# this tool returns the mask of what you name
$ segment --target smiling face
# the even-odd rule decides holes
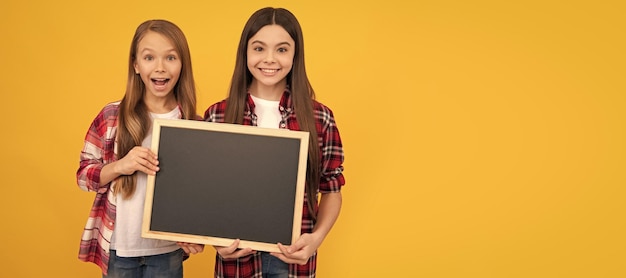
[[[180,76],[182,65],[179,55],[171,41],[159,33],[150,31],[140,40],[137,46],[137,53],[134,65],[135,73],[139,74],[146,88],[145,97],[150,98],[154,97],[159,98],[165,98],[174,97],[171,93],[177,82]]]
[[[260,90],[269,90],[282,92],[286,86],[286,77],[292,69],[295,50],[295,42],[283,27],[276,25],[266,25],[260,29],[257,33],[248,40],[247,55],[247,66],[253,77],[251,88],[256,88]]]

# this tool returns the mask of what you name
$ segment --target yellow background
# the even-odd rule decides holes
[[[77,261],[78,242],[95,194],[80,191],[74,179],[86,129],[105,103],[120,99],[124,93],[130,40],[137,25],[146,19],[165,18],[181,26],[189,41],[198,88],[199,114],[209,105],[225,97],[241,29],[251,13],[264,6],[284,6],[296,14],[304,29],[308,72],[319,99],[334,110],[346,151],[344,201],[341,217],[320,250],[318,277],[626,277],[626,201],[626,167],[625,5],[623,1],[407,1],[403,0],[373,1],[31,1],[5,0],[0,5],[2,124],[0,206],[0,277],[100,277],[97,266]],[[209,248],[185,263],[186,277],[211,277],[215,250]]]

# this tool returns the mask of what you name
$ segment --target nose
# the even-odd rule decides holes
[[[164,72],[165,70],[164,62],[163,59],[157,59],[155,70],[157,72]]]
[[[264,62],[270,64],[268,63],[272,63],[276,60],[274,60],[274,56],[272,51],[268,51],[266,52],[267,54],[264,59]]]

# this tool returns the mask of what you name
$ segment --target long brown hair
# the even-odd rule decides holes
[[[316,220],[314,205],[317,201],[317,193],[321,175],[320,152],[317,135],[313,104],[315,94],[307,76],[305,67],[303,34],[300,24],[294,15],[287,9],[267,7],[257,11],[249,18],[242,32],[237,52],[235,68],[232,78],[225,114],[225,122],[230,123],[242,124],[247,95],[247,90],[253,79],[251,72],[247,69],[247,46],[249,39],[255,35],[263,26],[276,24],[283,27],[295,42],[295,50],[292,70],[286,77],[292,96],[296,119],[301,130],[310,132],[306,185],[306,192],[309,212]]]
[[[180,57],[182,66],[179,80],[172,90],[181,111],[183,119],[196,119],[196,92],[192,69],[190,50],[185,36],[181,29],[173,23],[165,20],[148,20],[139,25],[133,37],[130,49],[127,86],[125,94],[120,104],[117,135],[117,160],[126,156],[130,150],[136,146],[140,146],[150,129],[152,123],[146,106],[143,100],[145,92],[145,85],[139,75],[135,73],[134,65],[137,58],[137,46],[146,33],[151,32],[159,33],[170,40]],[[136,174],[119,176],[117,180],[116,193],[120,193],[124,198],[128,198],[134,194],[136,183]]]

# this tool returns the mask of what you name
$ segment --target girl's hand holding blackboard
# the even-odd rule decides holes
[[[140,171],[149,175],[155,175],[157,170],[159,170],[157,156],[149,148],[138,146],[136,146],[128,152],[128,154],[121,159],[116,162],[116,172],[122,175],[130,175],[136,172],[136,171]]]
[[[177,242],[177,246],[178,244],[184,252],[188,254],[195,254],[203,252],[204,246],[203,244],[199,244],[182,242]]]
[[[321,244],[324,239],[318,239],[312,234],[304,233],[306,234],[302,234],[296,242],[290,246],[286,246],[278,242],[278,246],[282,253],[270,253],[274,256],[278,258],[286,263],[293,264],[298,264],[303,265],[307,263],[309,259]]]
[[[255,251],[250,248],[238,249],[238,246],[241,240],[237,239],[228,247],[214,246],[214,247],[219,255],[223,258],[226,259],[235,259],[246,256],[256,253],[256,251]]]

